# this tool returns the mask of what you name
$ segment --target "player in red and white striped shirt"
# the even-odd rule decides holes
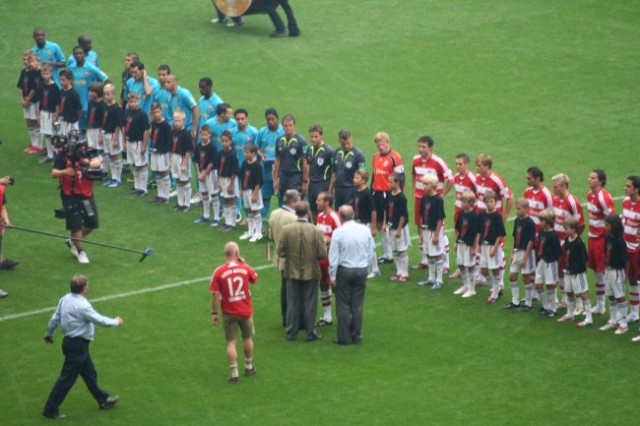
[[[553,206],[553,198],[551,193],[547,187],[543,185],[544,179],[544,175],[541,169],[535,166],[534,166],[527,169],[526,180],[528,187],[524,192],[524,198],[528,200],[529,203],[528,212],[529,217],[534,221],[536,232],[539,232],[541,227],[539,217],[538,218],[540,212]]]
[[[450,191],[453,186],[453,174],[443,159],[433,153],[434,140],[429,136],[422,136],[417,140],[418,155],[413,157],[411,170],[414,200],[414,219],[420,236],[422,230],[419,226],[421,200],[425,193],[422,181],[422,177],[429,174],[434,175],[438,178],[438,183],[436,188],[437,194],[443,197]],[[447,271],[449,267],[448,248],[449,243],[445,233],[445,238],[443,242],[445,246],[445,257],[443,267]],[[422,253],[421,262],[411,268],[413,269],[428,269],[426,253]]]
[[[555,216],[554,230],[560,241],[564,251],[564,245],[566,237],[566,233],[563,224],[565,220],[570,217],[575,217],[578,222],[578,236],[584,231],[584,218],[582,206],[577,198],[568,191],[569,179],[567,175],[563,173],[553,176],[552,181],[554,197],[552,203]],[[565,256],[563,255],[559,261],[558,274],[560,286],[563,291],[563,299],[565,298],[564,287],[564,282]],[[575,316],[581,314],[584,310],[581,298],[577,298],[576,305],[573,315]]]
[[[638,283],[640,276],[640,267],[639,263],[640,253],[640,242],[639,238],[640,226],[640,176],[629,176],[625,183],[625,197],[622,203],[622,220],[624,228],[623,237],[627,246],[627,251],[629,256],[627,274],[630,287],[630,313],[627,318],[627,322],[634,322],[640,320],[639,312],[640,306],[640,289]]]
[[[605,242],[606,238],[605,225],[605,219],[607,215],[615,213],[614,201],[609,193],[604,187],[606,184],[606,175],[604,171],[599,169],[593,169],[588,176],[588,186],[590,190],[587,195],[587,205],[589,221],[588,255],[589,261],[589,268],[594,270],[596,284],[597,306],[592,311],[593,314],[605,314],[605,283],[604,279],[605,265]]]
[[[317,198],[316,203],[318,214],[316,221],[316,225],[323,233],[328,250],[329,250],[333,232],[342,224],[338,213],[332,207],[334,200],[333,195],[327,192],[321,192]],[[321,301],[323,309],[323,317],[317,322],[316,327],[322,327],[332,324],[331,301],[331,292],[329,272],[328,270],[329,264],[328,257],[318,260],[321,271],[320,287],[321,295]]]

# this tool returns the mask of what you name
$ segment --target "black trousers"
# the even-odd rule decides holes
[[[61,404],[79,376],[81,376],[90,392],[99,404],[105,403],[110,394],[100,389],[97,382],[97,373],[95,369],[89,353],[89,341],[78,337],[74,338],[64,337],[62,344],[62,349],[65,359],[60,375],[55,384],[44,407],[45,413],[57,413]]]
[[[299,31],[293,11],[288,0],[279,0],[279,2],[275,0],[266,0],[264,6],[266,11],[271,19],[276,31],[280,32],[284,32],[285,28],[284,23],[280,17],[276,10],[278,3],[282,6],[287,18],[289,33],[297,34]]]

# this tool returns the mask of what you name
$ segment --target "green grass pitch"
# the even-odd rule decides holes
[[[141,264],[135,254],[89,246],[90,265],[78,265],[59,239],[5,230],[5,255],[22,263],[13,271],[0,271],[0,287],[11,295],[0,303],[0,424],[10,426],[42,423],[41,409],[61,367],[60,332],[51,347],[41,341],[52,310],[74,273],[87,273],[96,310],[111,316],[120,315],[127,321],[123,329],[98,330],[92,352],[103,388],[123,397],[116,410],[100,412],[82,383],[77,383],[62,407],[67,424],[117,425],[480,424],[630,424],[637,416],[639,348],[630,342],[637,325],[624,337],[598,331],[602,318],[586,331],[531,314],[517,314],[483,304],[486,290],[470,301],[450,295],[458,284],[448,281],[440,293],[416,287],[417,275],[404,285],[389,282],[393,266],[383,266],[383,276],[368,283],[362,346],[332,346],[336,326],[321,330],[323,341],[287,343],[279,318],[279,276],[265,258],[263,245],[241,244],[242,254],[259,270],[260,281],[253,289],[256,328],[255,353],[258,374],[233,386],[226,383],[228,370],[222,329],[210,326],[208,276],[222,260],[222,247],[228,236],[192,223],[200,211],[181,214],[125,195],[127,187],[111,190],[96,186],[102,226],[90,239],[142,250],[151,245],[156,252]],[[268,39],[272,27],[266,15],[250,16],[240,29],[212,25],[213,10],[208,1],[50,2],[23,0],[0,2],[2,37],[0,44],[0,175],[14,175],[17,184],[7,190],[9,214],[14,225],[63,233],[63,223],[52,216],[60,200],[47,166],[22,153],[27,137],[15,85],[21,66],[21,50],[33,46],[32,27],[44,25],[49,39],[60,44],[68,57],[79,33],[91,34],[103,68],[118,84],[124,53],[136,50],[151,71],[162,63],[170,64],[184,86],[196,94],[198,78],[212,76],[216,91],[236,108],[246,107],[256,128],[263,125],[263,110],[274,105],[281,114],[294,113],[301,134],[316,121],[325,127],[325,140],[335,147],[339,128],[350,128],[369,161],[374,152],[373,133],[383,130],[391,134],[392,144],[409,162],[418,137],[427,133],[436,140],[435,151],[451,165],[457,152],[493,154],[495,170],[504,176],[517,197],[522,194],[526,167],[539,165],[548,177],[563,171],[571,177],[571,190],[584,201],[588,171],[597,167],[607,171],[611,194],[621,197],[626,176],[639,173],[640,3],[626,0],[439,1],[427,0],[384,1],[291,0],[303,35],[299,38]],[[417,246],[412,247],[412,264],[418,259]]]

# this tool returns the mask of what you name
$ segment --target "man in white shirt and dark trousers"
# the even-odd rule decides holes
[[[365,226],[354,221],[354,212],[352,206],[344,205],[339,208],[339,212],[343,225],[335,230],[332,237],[332,242],[329,252],[329,272],[331,284],[335,289],[337,317],[338,321],[337,339],[332,342],[339,345],[357,344],[361,343],[361,334],[365,288],[367,276],[370,269],[374,251],[374,243],[369,229]]]
[[[65,359],[61,373],[53,388],[45,405],[43,415],[48,418],[59,419],[67,417],[59,412],[59,407],[79,376],[81,376],[89,390],[98,403],[101,410],[111,409],[119,400],[118,396],[111,397],[109,393],[99,388],[97,381],[97,374],[89,353],[89,344],[94,338],[94,324],[106,327],[118,327],[124,324],[123,319],[119,317],[111,318],[103,316],[95,311],[86,297],[89,288],[87,277],[83,275],[77,274],[70,281],[70,293],[61,298],[55,311],[50,320],[44,339],[46,344],[52,344],[55,330],[59,324],[64,335],[62,346]]]

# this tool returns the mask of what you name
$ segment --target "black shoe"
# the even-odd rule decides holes
[[[393,263],[393,259],[383,257],[379,257],[377,261],[379,265],[387,264],[392,263]]]
[[[12,268],[18,265],[19,262],[17,261],[12,260],[8,259],[6,259],[1,262],[0,263],[0,270],[7,270]]]
[[[316,327],[323,327],[332,325],[332,321],[326,321],[325,319],[321,319],[316,323]]]
[[[529,306],[522,304],[515,310],[518,312],[527,312],[531,310],[532,308],[532,306]]]
[[[275,38],[280,37],[284,37],[287,35],[285,31],[283,30],[276,30],[269,34],[269,37]]]
[[[340,345],[349,345],[349,343],[339,340],[336,339],[332,341],[333,344]]]
[[[296,37],[300,36],[300,30],[296,29],[297,30],[289,30],[289,36],[292,37]]]
[[[362,338],[358,336],[353,336],[352,339],[353,344],[361,344],[362,340]]]
[[[52,413],[42,412],[43,416],[50,419],[62,419],[66,418],[66,415],[58,412]]]
[[[312,333],[314,334],[309,334],[307,337],[307,341],[310,342],[314,341],[319,340],[323,337],[322,336],[316,333]]]
[[[103,410],[107,410],[112,408],[116,405],[120,398],[119,396],[115,396],[113,397],[108,397],[104,403],[100,404],[100,409]]]
[[[503,308],[504,309],[518,309],[520,308],[520,304],[513,304],[512,302],[508,302],[510,303],[504,305]]]
[[[256,374],[257,372],[255,365],[251,367],[253,368],[245,368],[244,376],[252,376]]]
[[[297,339],[297,335],[287,335],[286,338],[289,341],[296,341]]]
[[[543,307],[541,307],[538,312],[541,315],[546,316],[548,314],[547,310]]]

